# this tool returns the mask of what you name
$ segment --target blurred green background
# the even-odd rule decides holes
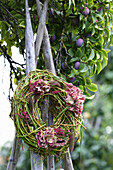
[[[95,76],[92,81],[98,84],[98,90],[95,94],[95,98],[91,100],[87,100],[85,103],[83,115],[84,117],[84,124],[87,128],[85,131],[83,128],[83,137],[82,144],[76,143],[75,146],[74,150],[71,155],[72,155],[72,158],[75,170],[113,170],[113,47],[111,47],[111,51],[109,54],[108,66],[98,75]],[[28,150],[28,147],[25,145],[21,150],[17,166],[17,170],[30,170],[30,154]],[[0,170],[6,170],[7,164],[10,154],[12,143],[8,142],[1,148],[0,159]],[[57,161],[56,165],[56,169],[59,168],[59,164]]]

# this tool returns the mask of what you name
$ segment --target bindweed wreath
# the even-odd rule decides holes
[[[81,113],[83,109],[83,105],[85,97],[79,88],[70,83],[65,82],[64,80],[54,75],[46,70],[36,70],[30,72],[27,76],[23,78],[17,87],[14,94],[12,101],[12,109],[10,115],[14,122],[16,129],[18,137],[22,138],[27,145],[28,145],[30,149],[37,153],[45,156],[53,154],[59,155],[65,153],[68,147],[72,150],[74,146],[75,141],[75,137],[79,140],[80,132],[80,127],[84,125],[82,125],[82,117]],[[51,112],[53,119],[53,124],[48,127],[48,121],[42,119],[43,115],[43,108],[45,102],[49,102],[48,112]]]

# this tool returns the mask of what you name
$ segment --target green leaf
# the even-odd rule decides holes
[[[88,38],[91,42],[96,43],[98,41],[93,37],[88,37]]]
[[[80,60],[79,59],[77,56],[76,58],[72,58],[70,61],[70,63]]]
[[[93,13],[92,15],[93,23],[95,23],[97,19],[95,15]]]
[[[71,47],[68,51],[68,53],[72,56],[74,56],[74,53],[72,48]]]
[[[14,84],[17,85],[17,78],[14,78]]]
[[[83,66],[84,67],[79,69],[81,74],[82,73],[83,73],[88,71],[88,67],[85,63]]]
[[[70,75],[69,73],[69,77],[73,77],[75,74],[74,70],[72,68]]]
[[[25,28],[25,22],[23,20],[19,25],[20,27]]]
[[[90,78],[86,78],[86,84],[90,85],[91,83],[91,79]]]
[[[98,17],[104,22],[104,17],[103,19],[102,15],[98,14],[95,15]]]
[[[113,10],[111,9],[109,9],[109,11],[112,15],[113,14]]]
[[[110,36],[109,29],[108,28],[104,28],[106,29],[104,30],[106,34],[107,40],[111,37]]]
[[[91,48],[91,52],[87,60],[86,61],[92,60],[95,56],[94,50],[92,49]]]
[[[101,49],[101,51],[104,55],[105,56],[107,57],[108,56],[106,50],[105,49]]]
[[[1,30],[1,40],[3,40],[7,30],[6,29],[6,24],[3,22],[1,22],[1,28],[0,26]]]
[[[113,43],[113,35],[111,35],[110,40],[110,44],[112,47]]]
[[[99,62],[97,62],[97,74],[99,74],[101,72],[102,68],[102,64]]]
[[[79,85],[79,87],[83,93],[84,90],[84,87],[81,85]]]
[[[90,97],[90,95],[88,96],[89,93],[86,93],[86,99],[92,100],[93,98],[94,100],[95,95],[91,95]]]
[[[81,58],[82,56],[82,50],[79,48],[78,48],[76,53],[76,57]]]
[[[93,4],[93,0],[88,0],[88,4]]]
[[[97,25],[94,27],[99,30],[104,30],[104,28],[102,28]]]
[[[79,71],[74,68],[73,67],[74,75],[79,75]]]
[[[87,85],[87,87],[90,91],[95,92],[97,91],[97,85],[93,83],[89,84],[91,85]]]
[[[105,56],[103,56],[102,67],[104,68],[108,63],[108,58]]]

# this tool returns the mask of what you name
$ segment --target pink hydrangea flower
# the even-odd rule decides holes
[[[39,80],[33,83],[31,83],[30,77],[29,79],[29,91],[32,92],[36,93],[40,93],[41,96],[44,92],[49,92],[50,90],[50,86],[48,82],[49,81],[45,81],[42,79],[37,79]]]
[[[83,110],[83,104],[85,100],[85,97],[79,88],[70,83],[68,83],[66,84],[68,88],[67,87],[66,94],[67,92],[66,102],[67,106],[71,106],[69,108],[69,110],[74,112],[75,116],[78,117],[81,113]]]
[[[57,129],[49,127],[44,131],[43,130],[43,134],[40,130],[36,135],[37,143],[39,147],[50,149],[63,146],[66,144],[67,144],[68,140],[69,140],[67,136],[67,132],[66,135],[64,130],[60,128],[55,128]]]

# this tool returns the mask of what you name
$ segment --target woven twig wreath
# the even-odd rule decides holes
[[[27,145],[35,152],[40,154],[45,155],[55,154],[60,155],[60,153],[64,153],[69,146],[71,150],[72,149],[75,137],[79,137],[79,129],[82,124],[82,118],[81,113],[83,109],[83,104],[85,97],[80,89],[70,83],[68,83],[46,70],[36,70],[29,73],[25,78],[21,80],[15,91],[12,102],[12,110],[10,115],[14,121],[18,137],[22,138]],[[44,103],[47,99],[47,95],[49,99],[49,110],[53,117],[53,124],[48,127],[47,122],[42,120],[42,112]]]

